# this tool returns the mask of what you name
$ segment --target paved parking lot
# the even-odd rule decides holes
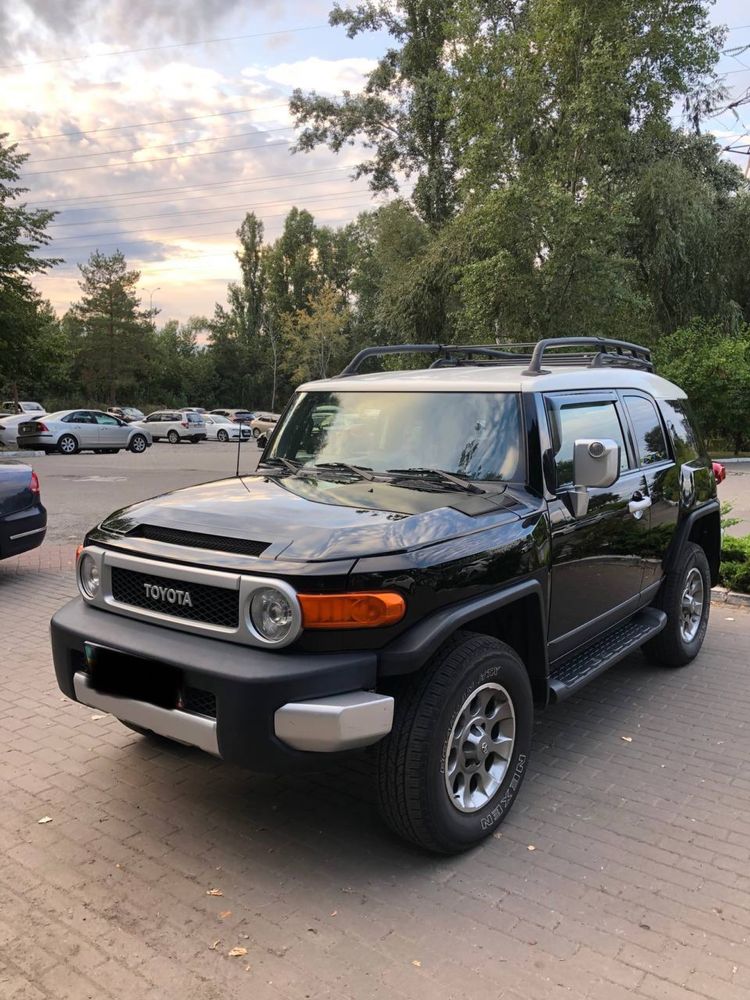
[[[49,616],[73,593],[73,547],[88,527],[113,508],[171,488],[232,473],[234,449],[204,443],[198,446],[154,446],[146,456],[52,456],[36,461],[51,517],[50,540],[42,549],[0,565],[0,996],[3,1000],[225,1000],[324,1000],[507,998],[511,1000],[625,1000],[746,1000],[750,995],[750,694],[748,679],[750,613],[717,605],[700,660],[684,671],[656,670],[636,655],[589,686],[580,696],[538,716],[532,770],[516,807],[497,835],[468,855],[450,859],[428,858],[394,840],[376,816],[368,757],[318,775],[256,776],[222,764],[194,750],[147,742],[108,717],[63,699],[54,684],[47,632]],[[241,453],[248,469],[258,456],[253,446]]]
[[[230,443],[204,442],[194,445],[188,443],[174,445],[159,441],[140,456],[124,451],[116,455],[102,455],[83,452],[75,456],[52,455],[36,457],[32,463],[41,479],[43,501],[49,512],[48,543],[79,542],[87,530],[112,511],[129,504],[170,490],[218,479],[235,474],[238,448]],[[249,472],[256,468],[260,452],[255,442],[243,442],[240,451],[240,471]]]
[[[48,617],[74,590],[65,550],[51,546],[44,560],[0,564],[0,788],[0,996],[5,1000],[148,1000],[383,998],[463,998],[651,1000],[745,1000],[750,994],[750,698],[747,657],[750,615],[716,606],[705,651],[693,666],[681,672],[651,668],[638,656],[610,671],[575,699],[539,715],[532,770],[515,809],[499,834],[468,855],[445,860],[423,856],[389,836],[374,812],[368,759],[318,776],[253,776],[186,748],[149,743],[106,716],[64,700],[54,685],[47,636]]]

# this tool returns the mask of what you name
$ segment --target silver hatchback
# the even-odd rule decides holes
[[[151,434],[145,429],[129,424],[117,417],[97,410],[64,410],[19,424],[18,431],[18,443],[21,448],[39,449],[46,452],[57,451],[70,456],[82,450],[106,453],[115,453],[124,448],[136,453],[143,453],[152,443]]]

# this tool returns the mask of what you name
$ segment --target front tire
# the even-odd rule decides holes
[[[67,455],[75,455],[79,450],[78,442],[74,436],[69,434],[65,434],[58,440],[57,447],[60,453]]]
[[[686,543],[673,569],[667,574],[655,605],[667,614],[667,624],[661,632],[642,647],[649,662],[675,667],[687,665],[698,655],[704,640],[709,620],[711,584],[709,565],[703,549],[693,543]]]
[[[139,454],[145,452],[147,445],[147,441],[144,435],[136,434],[131,440],[129,446],[129,450],[134,453]]]
[[[221,428],[217,433],[217,438],[219,442],[224,443],[228,442],[229,438],[227,431]]]
[[[507,815],[520,788],[528,763],[533,723],[533,698],[527,670],[513,649],[494,638],[460,631],[443,647],[426,668],[409,679],[397,696],[393,730],[378,746],[378,799],[384,820],[400,836],[433,853],[455,854],[474,846],[492,832]]]
[[[253,428],[252,429],[252,436],[257,440],[260,436],[261,432],[259,428],[255,427]]]
[[[167,439],[169,443],[175,445],[180,443],[180,436],[178,432],[174,430],[170,430],[167,435]]]

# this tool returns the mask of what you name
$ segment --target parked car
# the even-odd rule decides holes
[[[264,412],[256,412],[250,423],[253,437],[258,438],[262,435],[268,437],[275,427],[279,419],[279,414]]]
[[[43,415],[45,412],[45,408],[37,402],[27,401],[20,401],[16,403],[13,401],[6,401],[1,404],[0,409],[3,413],[16,414],[26,413],[36,415]]]
[[[227,417],[234,422],[250,424],[255,415],[254,412],[239,408],[232,408],[230,409],[216,409],[209,412],[212,414],[221,415]]]
[[[189,407],[180,407],[181,411],[188,411],[198,413],[204,415],[208,412],[204,407],[187,406]]]
[[[0,415],[0,443],[7,448],[16,448],[18,444],[17,440],[18,434],[18,428],[21,423],[29,421],[29,415],[25,413]]]
[[[9,459],[0,459],[0,559],[16,555],[41,545],[46,534],[47,513],[41,501],[39,480],[37,475],[29,465]]]
[[[165,439],[175,445],[187,440],[195,444],[206,439],[206,425],[202,415],[191,411],[167,410],[153,412],[134,425],[149,431],[154,441]]]
[[[245,425],[235,423],[227,417],[219,414],[207,414],[204,417],[207,439],[222,442],[246,440],[252,436],[251,430]]]
[[[495,831],[514,805],[529,767],[535,707],[568,698],[639,647],[652,663],[683,668],[699,654],[708,626],[711,590],[719,574],[721,531],[715,476],[683,390],[655,373],[648,348],[602,338],[542,339],[522,363],[515,346],[423,347],[441,366],[358,376],[360,364],[371,356],[413,351],[414,345],[366,348],[337,377],[302,385],[260,459],[257,472],[180,490],[118,511],[87,534],[76,566],[80,595],[52,618],[53,655],[59,687],[69,698],[116,716],[132,729],[195,745],[229,762],[272,773],[319,769],[324,759],[374,744],[375,787],[383,817],[400,836],[436,853],[462,852]],[[566,717],[577,729],[576,744],[603,773],[611,766],[609,751],[598,761],[579,710]],[[644,672],[636,678],[639,689],[668,682]]]
[[[46,415],[41,419],[28,420],[20,424],[18,430],[18,446],[25,448],[40,449],[46,452],[58,451],[66,455],[72,455],[84,450],[102,453],[114,454],[124,448],[139,454],[145,452],[152,442],[150,433],[135,424],[129,424],[114,415],[96,410],[66,410]]]
[[[127,423],[129,423],[143,420],[145,416],[143,412],[134,407],[127,406],[119,407],[115,406],[108,408],[107,413],[117,417]]]

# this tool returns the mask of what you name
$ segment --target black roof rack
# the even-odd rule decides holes
[[[428,344],[407,344],[374,346],[362,349],[342,371],[339,377],[356,375],[367,358],[389,355],[421,353],[438,355],[430,367],[443,367],[529,364],[521,374],[528,376],[548,374],[542,367],[542,361],[553,366],[610,367],[625,367],[654,372],[650,349],[629,342],[597,337],[561,337],[544,339],[532,344],[454,345]],[[574,352],[559,349],[579,346],[582,350]]]

